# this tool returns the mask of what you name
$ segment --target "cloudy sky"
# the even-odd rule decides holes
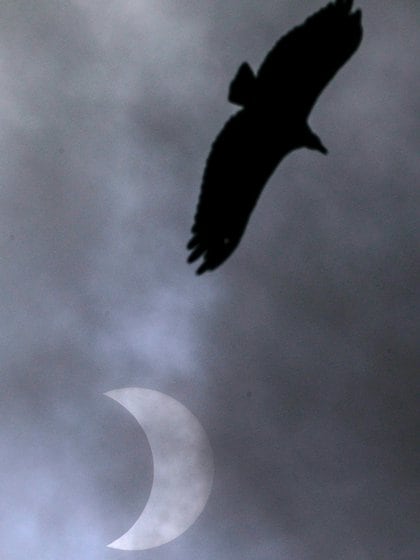
[[[0,269],[1,371],[0,416],[1,555],[8,560],[140,559],[414,560],[418,552],[416,506],[419,497],[416,382],[420,361],[417,344],[419,303],[419,80],[418,67],[420,6],[413,0],[358,0],[364,15],[365,38],[358,52],[325,91],[310,119],[329,151],[328,158],[304,149],[289,156],[270,180],[238,250],[220,270],[198,278],[185,263],[185,250],[205,161],[211,141],[234,108],[225,101],[229,83],[243,59],[257,68],[269,48],[284,33],[324,4],[318,0],[2,0],[0,7]],[[212,496],[196,524],[174,542],[145,552],[122,552],[105,547],[129,528],[146,504],[152,481],[152,461],[147,439],[132,415],[102,393],[131,385],[163,391],[185,404],[200,420],[212,443],[216,470]]]

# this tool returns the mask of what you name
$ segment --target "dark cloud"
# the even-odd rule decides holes
[[[365,37],[360,49],[324,93],[310,119],[331,153],[325,158],[303,150],[290,156],[273,176],[253,216],[241,246],[221,270],[198,279],[185,263],[185,250],[204,163],[211,142],[231,110],[225,100],[230,79],[243,59],[256,67],[277,38],[323,3],[291,2],[98,2],[12,2],[0,7],[1,137],[0,245],[1,275],[2,436],[0,440],[3,502],[1,536],[9,557],[120,558],[128,554],[104,548],[129,528],[147,499],[153,474],[148,443],[132,416],[101,393],[132,385],[164,391],[188,406],[207,430],[215,452],[216,482],[207,508],[189,533],[164,547],[141,553],[144,558],[218,558],[412,560],[416,552],[416,512],[418,406],[415,383],[419,368],[418,337],[418,137],[417,4],[405,1],[363,4]]]

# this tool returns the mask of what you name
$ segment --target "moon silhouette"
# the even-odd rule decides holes
[[[150,445],[153,461],[153,482],[149,498],[141,515],[127,532],[107,546],[111,548],[123,550],[145,550],[165,544],[181,535],[194,523],[206,505],[212,487],[214,467],[212,450],[205,431],[195,416],[182,404],[168,395],[149,389],[131,387],[103,393],[118,402],[134,416],[144,431]]]

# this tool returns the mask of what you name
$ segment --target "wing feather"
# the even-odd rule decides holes
[[[191,251],[188,262],[193,262],[202,256],[203,261],[197,272],[198,274],[216,268],[227,259],[239,243],[248,222],[249,217],[265,184],[278,163],[287,151],[281,144],[275,144],[267,132],[267,128],[256,115],[243,109],[232,116],[227,122],[213,144],[206,165],[192,231],[192,236],[186,248]]]

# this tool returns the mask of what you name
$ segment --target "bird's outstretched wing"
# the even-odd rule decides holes
[[[308,116],[317,98],[328,83],[357,49],[362,39],[361,10],[352,13],[353,0],[335,0],[311,16],[301,25],[293,29],[279,40],[268,54],[259,69],[256,77],[259,91],[267,104],[276,104],[279,108],[284,107],[304,119]]]
[[[251,213],[265,184],[282,156],[281,146],[274,144],[264,128],[253,113],[241,110],[229,119],[213,144],[206,165],[191,237],[187,247],[191,252],[187,262],[193,262],[202,257],[203,261],[196,274],[215,269],[227,259],[239,243]]]

